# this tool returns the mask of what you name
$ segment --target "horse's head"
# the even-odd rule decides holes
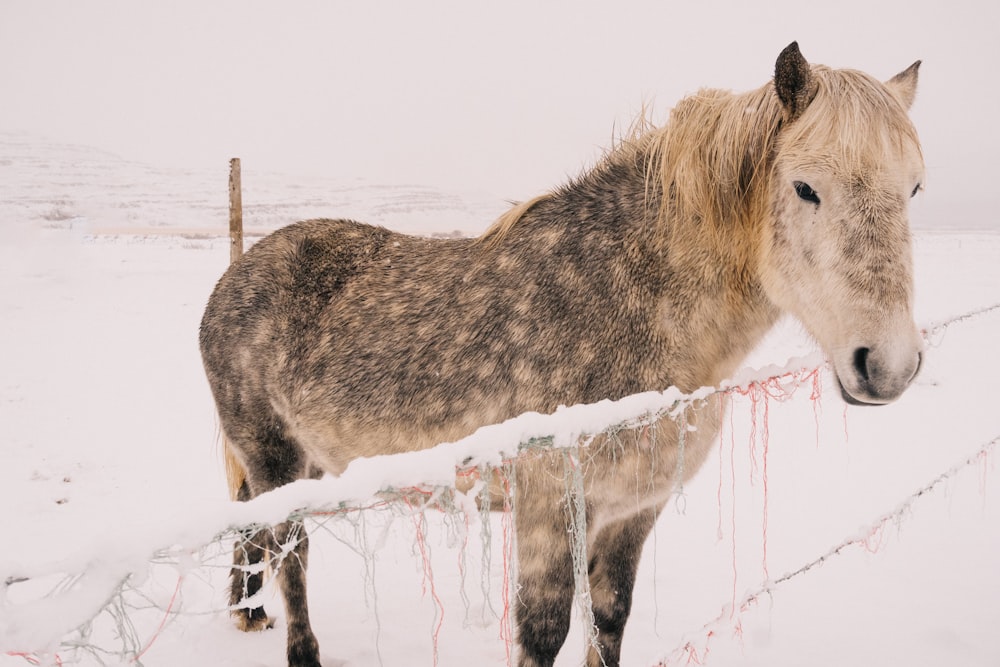
[[[925,173],[918,137],[906,113],[915,95],[919,61],[884,84],[862,73],[808,65],[794,42],[777,59],[774,87],[785,114],[775,147],[770,193],[770,223],[763,247],[762,271],[766,292],[778,305],[796,315],[819,342],[830,359],[845,399],[851,404],[884,404],[897,399],[915,377],[921,363],[923,343],[913,319],[912,253],[907,210],[909,199],[920,190]]]

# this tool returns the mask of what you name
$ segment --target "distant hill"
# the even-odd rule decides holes
[[[24,215],[19,220],[51,227],[80,227],[91,233],[160,233],[225,234],[228,228],[228,160],[221,160],[219,170],[188,170],[159,168],[130,161],[93,147],[54,142],[29,134],[0,132],[0,201]],[[350,218],[410,233],[443,236],[477,235],[509,206],[508,202],[480,193],[451,193],[427,185],[371,183],[360,179],[349,182],[268,172],[266,166],[242,163],[244,222],[248,235],[264,233],[301,219],[320,217]]]

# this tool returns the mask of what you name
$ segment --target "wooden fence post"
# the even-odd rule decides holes
[[[232,158],[230,162],[229,193],[230,210],[229,225],[231,248],[230,258],[232,264],[241,257],[243,252],[243,231],[242,208],[241,177],[241,165],[240,158]]]

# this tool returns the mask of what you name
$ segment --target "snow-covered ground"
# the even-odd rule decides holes
[[[233,628],[224,610],[227,555],[216,544],[193,550],[238,517],[226,498],[214,413],[196,346],[197,325],[207,296],[228,262],[225,173],[151,168],[90,148],[10,133],[0,135],[0,420],[3,461],[0,471],[0,666],[46,659],[52,664],[283,665],[284,631],[278,599],[268,604],[279,623],[274,631],[245,636]],[[623,657],[626,665],[824,665],[991,666],[1000,664],[1000,574],[1000,484],[992,442],[1000,433],[997,415],[1000,313],[994,309],[931,332],[925,369],[899,403],[878,409],[844,408],[826,373],[768,397],[737,395],[716,453],[661,518],[643,556]],[[325,665],[432,665],[476,664],[504,664],[505,517],[408,512],[398,505],[313,523],[310,601]],[[255,172],[244,167],[246,225],[259,232],[315,214],[351,216],[419,234],[479,233],[507,204],[490,196],[358,181],[348,185]],[[917,320],[927,326],[1000,303],[1000,233],[922,230],[916,234]],[[778,366],[815,350],[794,323],[783,323],[748,363]],[[583,652],[584,632],[577,623],[558,664],[577,665]],[[97,613],[85,647],[73,648],[74,625]],[[119,655],[121,628],[142,657]],[[135,572],[123,597],[113,597],[120,576]]]

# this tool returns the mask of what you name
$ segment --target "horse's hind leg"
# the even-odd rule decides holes
[[[262,606],[251,608],[240,606],[246,600],[258,593],[263,585],[264,571],[264,564],[270,542],[270,530],[260,530],[252,533],[238,540],[234,546],[233,563],[231,574],[230,607],[239,629],[245,631],[259,631],[272,627],[273,623],[267,616]],[[245,480],[241,485],[237,499],[241,501],[247,501],[251,498],[248,484]]]
[[[234,607],[258,592],[263,584],[263,565],[268,550],[282,553],[275,567],[285,604],[288,639],[287,651],[289,667],[318,667],[318,644],[309,621],[305,581],[308,557],[308,539],[301,521],[287,521],[271,529],[260,530],[235,547],[232,577],[231,603]],[[239,629],[246,631],[262,630],[274,626],[261,606],[253,608],[240,608],[233,611]]]
[[[308,540],[302,521],[287,521],[275,527],[275,542],[285,555],[276,569],[283,595],[288,626],[287,655],[289,667],[320,667],[318,644],[309,622],[306,582],[306,574],[308,555]]]
[[[643,545],[662,507],[646,509],[633,517],[609,525],[602,529],[592,544],[589,565],[589,575],[593,611],[599,652],[593,647],[588,648],[587,667],[615,667],[619,666],[622,636],[631,608],[635,578]]]
[[[306,586],[306,569],[308,558],[308,541],[301,521],[287,521],[269,529],[260,530],[244,545],[236,544],[231,600],[234,607],[260,590],[263,574],[255,566],[263,562],[266,551],[271,551],[271,561],[279,582],[285,605],[287,624],[287,654],[289,667],[320,667],[318,644],[309,622]],[[263,426],[254,436],[232,440],[238,443],[244,459],[248,462],[246,483],[240,488],[239,500],[246,500],[299,479],[319,476],[319,471],[308,464],[302,451],[294,441],[287,436],[281,424],[275,421]],[[236,612],[240,625],[246,629],[262,629],[270,626],[264,610],[259,607],[252,609],[241,609]]]

